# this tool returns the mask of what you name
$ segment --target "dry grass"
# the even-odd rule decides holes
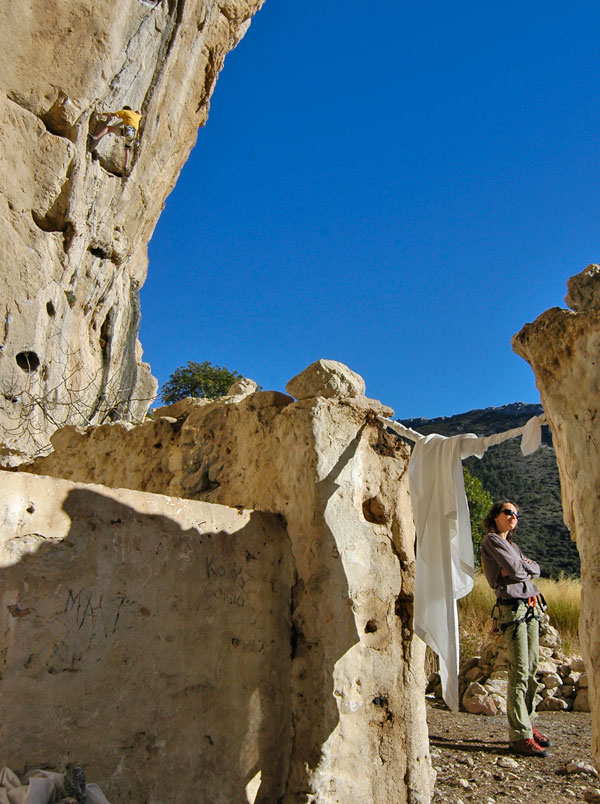
[[[568,656],[580,652],[578,633],[578,625],[580,605],[581,584],[579,579],[562,577],[557,580],[545,579],[537,579],[536,583],[548,603],[548,611],[551,623],[560,633],[563,645],[563,650]],[[490,614],[495,601],[495,596],[481,573],[475,573],[473,592],[458,602],[460,627],[461,655],[463,659],[478,654],[491,631],[491,621]]]
[[[557,580],[541,579],[535,581],[548,604],[548,612],[551,623],[560,633],[563,644],[563,651],[568,655],[581,653],[578,634],[578,625],[580,609],[581,587],[581,581],[576,578],[561,577]]]
[[[461,660],[467,659],[480,653],[482,645],[490,636],[492,625],[490,614],[495,601],[495,595],[488,585],[482,573],[476,573],[472,593],[458,601],[460,642]]]

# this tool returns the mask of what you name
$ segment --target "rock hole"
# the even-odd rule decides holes
[[[372,499],[365,500],[363,504],[363,514],[365,519],[369,522],[375,524],[385,524],[387,520],[385,509],[381,502],[376,498],[370,498]]]
[[[35,371],[39,368],[40,362],[39,358],[35,352],[31,351],[24,351],[17,354],[15,359],[19,367],[26,373],[31,373]]]
[[[367,621],[367,622],[364,629],[365,633],[373,633],[377,631],[378,627],[375,621],[371,619]]]
[[[400,595],[395,599],[394,611],[395,615],[403,619],[406,615],[406,608],[404,604],[405,602],[403,597]]]
[[[102,353],[103,362],[107,362],[110,360],[111,348],[111,342],[113,334],[113,320],[114,316],[112,308],[107,314],[101,327],[99,341]]]
[[[26,508],[26,512],[30,514],[33,514],[35,510],[34,504],[33,503],[29,503],[28,507]]]
[[[294,659],[296,657],[298,649],[298,644],[300,636],[299,632],[292,622],[290,637],[290,651],[291,659]]]
[[[88,250],[92,255],[100,259],[110,259],[110,254],[108,249],[104,247],[100,246],[89,246]]]
[[[198,488],[199,493],[209,492],[217,488],[221,485],[220,482],[210,477],[209,470],[206,470],[202,475]]]
[[[72,223],[68,222],[67,223],[63,231],[63,244],[65,252],[69,251],[75,237],[75,229]]]
[[[53,304],[52,301],[48,301],[46,305],[47,314],[51,317],[54,317],[56,312]]]

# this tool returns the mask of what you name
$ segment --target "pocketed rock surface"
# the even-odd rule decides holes
[[[567,802],[600,801],[597,792],[600,782],[593,765],[591,746],[591,720],[589,712],[544,712],[539,714],[536,724],[540,731],[551,738],[550,756],[543,758],[531,758],[509,753],[507,739],[507,721],[505,715],[485,716],[451,712],[437,702],[429,701],[427,709],[431,756],[437,775],[432,804],[468,804],[473,801],[482,804],[529,804],[538,801],[548,804],[563,804]]]

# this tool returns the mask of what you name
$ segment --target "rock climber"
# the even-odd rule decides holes
[[[487,532],[481,544],[481,563],[488,583],[496,595],[495,620],[503,634],[508,657],[507,715],[509,726],[509,740],[511,751],[528,756],[544,757],[548,755],[549,739],[538,731],[531,721],[535,718],[535,698],[538,687],[536,677],[539,655],[539,625],[541,612],[545,607],[544,600],[532,579],[540,577],[540,567],[535,561],[524,556],[513,540],[520,514],[517,504],[507,500],[500,500],[493,504],[482,524]]]
[[[98,143],[108,132],[117,135],[121,135],[125,140],[125,159],[124,170],[127,171],[129,165],[132,146],[138,135],[139,127],[141,119],[141,114],[137,111],[133,111],[130,106],[125,105],[123,108],[115,112],[108,112],[102,115],[106,123],[99,133],[95,135],[89,134],[90,138],[94,143]],[[110,124],[110,119],[114,117],[119,118],[119,123]]]

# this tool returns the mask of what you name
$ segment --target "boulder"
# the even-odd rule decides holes
[[[540,634],[540,646],[553,649],[560,648],[561,644],[561,639],[558,631],[554,626],[547,625]]]
[[[462,704],[465,710],[470,713],[475,714],[494,715],[498,713],[498,708],[493,700],[482,685],[476,682],[472,682],[468,687],[463,696],[462,700]]]
[[[550,672],[552,673],[547,673],[542,677],[541,682],[547,689],[552,690],[557,688],[561,685],[562,681],[560,675],[555,672]]]
[[[241,378],[233,383],[227,392],[227,396],[246,396],[255,392],[258,390],[258,385],[254,380],[247,378]]]
[[[465,675],[468,671],[480,664],[481,656],[473,656],[461,662],[460,671],[461,675]]]
[[[556,673],[556,665],[550,660],[544,660],[539,662],[537,672],[538,677],[543,676]]]
[[[506,697],[508,681],[501,679],[494,679],[490,677],[483,685],[484,689],[490,694],[494,693],[499,694]]]
[[[586,669],[585,664],[583,658],[580,656],[574,656],[569,658],[567,665],[573,672],[585,673]]]
[[[364,379],[341,362],[332,360],[320,359],[310,365],[286,384],[286,391],[299,400],[321,397],[342,399],[349,397],[364,397],[366,387]]]
[[[564,699],[557,696],[551,696],[544,699],[537,707],[538,711],[565,711],[569,709],[569,702]]]
[[[506,714],[507,709],[507,705],[506,696],[499,693],[491,693],[490,698],[492,699],[496,706],[498,713]]]
[[[477,666],[475,666],[466,671],[462,676],[465,679],[469,681],[478,681],[486,677],[482,669]]]

